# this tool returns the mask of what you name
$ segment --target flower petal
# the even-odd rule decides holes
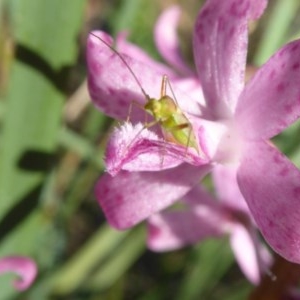
[[[131,43],[126,40],[127,36],[127,32],[119,32],[116,38],[116,47],[119,52],[127,55],[145,64],[160,74],[163,74],[168,75],[169,78],[173,78],[178,76],[174,71],[165,65],[156,61],[151,57],[141,48],[140,48],[136,45]]]
[[[176,212],[168,212],[150,217],[148,221],[148,237],[147,244],[150,249],[154,251],[168,251],[178,249],[184,246],[196,243],[208,238],[215,237],[219,237],[224,233],[222,229],[222,220],[220,220],[220,216],[214,211],[210,211],[211,216],[202,216],[197,214],[198,208],[193,210]]]
[[[241,191],[245,198],[258,227],[267,241],[273,249],[288,260],[293,262],[300,263],[300,171],[281,153],[272,145],[265,142],[247,143],[238,173],[238,181]]]
[[[177,31],[177,27],[179,22],[181,11],[180,7],[176,5],[172,5],[162,13],[156,23],[154,31],[155,36],[155,42],[158,49],[163,58],[172,66],[176,68],[181,74],[189,75],[193,75],[193,73],[189,67],[185,63],[183,58],[181,54]]]
[[[190,111],[191,114],[195,116],[196,115],[201,118],[200,112],[204,112],[205,114],[205,107],[206,105],[205,100],[200,82],[197,77],[184,77],[186,78],[182,78],[176,79],[175,78],[174,83],[180,90],[189,95],[189,96],[194,102],[198,104],[200,108],[199,112],[195,111]]]
[[[97,183],[95,193],[100,205],[104,212],[109,223],[114,227],[120,229],[124,229],[132,226],[143,220],[153,214],[165,208],[183,196],[210,170],[210,166],[194,167],[187,164],[183,164],[176,168],[157,172],[129,172],[123,171],[119,172],[117,176],[113,177],[107,174],[103,175]]]
[[[145,128],[142,124],[139,123],[133,127],[131,123],[125,123],[119,128],[115,128],[113,133],[111,136],[107,145],[105,157],[106,170],[110,175],[115,176],[120,170],[135,171],[157,171],[174,167],[182,163],[184,156],[184,149],[182,149],[182,153],[177,158],[173,155],[169,155],[168,146],[165,141],[161,139],[153,132]]]
[[[237,122],[246,136],[251,139],[255,139],[259,138],[268,139],[279,133],[297,119],[300,115],[300,41],[296,41],[290,43],[277,52],[254,76],[247,85],[240,98],[236,112]]]
[[[216,165],[212,171],[213,180],[216,191],[221,202],[225,204],[233,209],[242,211],[249,215],[249,209],[247,204],[243,196],[240,191],[240,189],[237,183],[237,166],[232,166]]]
[[[111,136],[106,149],[106,158],[105,156],[106,170],[110,175],[115,176],[120,170],[135,171],[159,171],[177,166],[184,162],[186,162],[198,166],[209,163],[209,161],[205,154],[201,152],[198,154],[196,150],[192,148],[188,148],[184,146],[169,142],[159,137],[153,132],[147,129],[140,123],[134,126],[129,123],[124,123],[120,128],[116,128]]]
[[[109,47],[112,43],[111,37],[103,32],[95,31],[89,35],[87,43],[88,84],[90,95],[96,107],[111,117],[124,120],[128,118],[129,108],[133,103],[137,104],[133,109],[129,117],[131,122],[143,122],[145,118],[145,111],[142,106],[146,103],[146,96],[143,92],[147,94],[152,98],[159,99],[162,85],[162,74],[136,59],[132,58],[125,54],[118,54]],[[172,98],[176,98],[179,107],[185,112],[191,111],[195,114],[201,114],[201,108],[197,102],[193,101],[185,94],[178,89],[171,79],[172,89],[167,84],[167,92]],[[138,104],[143,108],[137,107]],[[103,40],[102,42],[97,36]],[[103,42],[104,40],[108,45]]]
[[[262,270],[260,265],[261,261],[258,256],[259,255],[257,247],[255,242],[254,232],[250,232],[244,225],[236,223],[233,227],[230,235],[230,239],[231,247],[234,253],[236,259],[241,269],[250,282],[255,283],[253,284],[258,284],[261,278]]]
[[[7,272],[12,272],[17,273],[20,277],[20,279],[16,280],[14,283],[14,287],[19,290],[21,291],[26,289],[31,285],[35,278],[37,273],[37,269],[36,265],[34,261],[26,257],[18,256],[6,256],[8,257],[1,258],[0,261],[0,274]]]
[[[227,231],[228,227],[227,213],[208,193],[202,190],[200,186],[197,186],[184,197],[184,201],[190,204],[186,210],[164,212],[151,216],[148,220],[148,238],[147,243],[149,248],[155,251],[167,251],[177,249],[187,245],[195,243],[207,238],[214,237],[219,237]]]
[[[248,36],[248,31],[247,29],[248,21],[259,17],[266,5],[266,0],[228,0],[224,1],[214,0],[207,0],[197,19],[194,32],[194,54],[196,67],[202,84],[205,97],[212,114],[218,118],[228,117],[235,109],[236,103],[244,85],[244,78],[246,59]]]
[[[209,207],[212,210],[218,210],[219,208],[219,204],[215,199],[205,188],[200,185],[197,185],[183,197],[182,202],[183,202],[189,206],[194,206],[201,205]]]

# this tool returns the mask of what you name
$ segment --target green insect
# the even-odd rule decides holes
[[[175,96],[173,98],[167,95],[167,84],[174,95],[171,85],[168,79],[167,75],[163,75],[162,80],[160,98],[152,98],[146,93],[137,77],[123,56],[115,49],[100,37],[91,33],[91,34],[97,38],[113,51],[120,59],[129,71],[138,85],[146,100],[146,104],[142,108],[155,119],[151,122],[144,122],[144,128],[149,128],[155,125],[159,124],[162,130],[165,140],[172,143],[186,147],[186,151],[190,147],[195,149],[199,154],[199,149],[195,135],[191,124],[188,119],[178,105]],[[129,114],[130,115],[132,107],[130,105]]]

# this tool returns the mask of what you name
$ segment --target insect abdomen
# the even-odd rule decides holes
[[[187,147],[191,147],[198,151],[198,148],[195,136],[192,128],[190,123],[184,118],[186,117],[181,116],[180,121],[178,119],[178,115],[175,114],[161,122],[162,127],[164,131],[165,138],[170,142],[171,142]]]

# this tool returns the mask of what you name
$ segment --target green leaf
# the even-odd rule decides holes
[[[0,219],[18,201],[39,184],[53,161],[53,155],[57,144],[60,127],[64,96],[47,78],[40,70],[34,68],[35,61],[20,62],[16,60],[12,66],[10,82],[6,102],[6,111],[3,121],[3,132],[1,141],[0,164]],[[82,6],[85,1],[62,1],[58,0],[52,1],[26,0],[28,1],[13,0],[9,2],[15,26],[12,30],[24,47],[33,47],[37,54],[45,56],[50,67],[55,67],[69,63],[74,60],[77,49],[75,44],[79,21],[82,15]],[[72,28],[61,34],[56,33],[67,25]],[[53,15],[55,11],[60,14],[58,18]],[[66,18],[70,19],[66,25]],[[68,58],[65,52],[69,52]],[[49,44],[52,45],[49,50]]]
[[[63,66],[72,64],[77,56],[77,36],[82,22],[85,0],[53,0],[49,1],[45,0],[9,0],[11,8],[14,25],[14,34],[18,42],[26,46],[43,57],[55,70]]]
[[[40,193],[45,179],[54,162],[54,158],[59,137],[65,95],[58,88],[54,81],[60,75],[55,69],[64,67],[76,61],[77,51],[76,41],[83,12],[84,0],[54,1],[26,0],[10,0],[5,2],[9,6],[10,16],[13,22],[10,30],[16,39],[16,57],[11,67],[8,90],[5,95],[0,154],[0,231],[1,237],[0,256],[11,254],[25,254],[36,258],[42,270],[45,264],[49,263],[48,256],[52,257],[57,253],[47,243],[43,243],[45,237],[49,243],[56,234],[53,221],[38,204],[41,197]],[[1,299],[8,299],[14,291],[7,282],[7,278],[0,276]],[[55,237],[55,242],[51,244],[54,248],[59,241]],[[45,69],[52,74],[51,80]],[[28,206],[29,202],[37,207]],[[44,68],[39,67],[42,61]]]
[[[287,41],[287,32],[292,20],[298,12],[299,4],[299,0],[287,0],[283,1],[281,0],[277,0],[272,8],[271,12],[266,25],[264,29],[262,38],[254,58],[254,63],[258,65],[265,63],[270,56]]]
[[[46,279],[42,286],[53,288],[52,292],[56,295],[66,295],[79,290],[85,289],[95,291],[103,290],[108,288],[115,284],[133,263],[138,259],[145,248],[145,233],[143,227],[139,227],[130,231],[117,231],[111,228],[107,224],[100,228],[74,256],[57,270],[53,275]]]
[[[39,184],[44,174],[47,169],[36,171],[36,164],[40,163],[47,166],[47,159],[50,159],[56,147],[57,136],[59,131],[63,101],[63,96],[43,77],[37,72],[21,63],[15,62],[13,67],[4,120],[0,161],[0,197],[2,201],[0,203],[0,218],[20,199],[30,192],[33,188]]]
[[[185,300],[194,299],[207,299],[212,298],[211,294],[217,284],[224,275],[227,272],[234,262],[232,253],[227,239],[220,239],[218,240],[212,239],[201,243],[195,248],[194,252],[195,258],[192,266],[188,270],[185,277],[183,279],[176,299],[187,299]]]

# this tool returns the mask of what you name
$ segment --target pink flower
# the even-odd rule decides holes
[[[236,1],[232,0],[221,3],[215,0],[211,0],[206,2],[197,19],[194,34],[194,49],[196,65],[208,108],[211,116],[215,122],[227,124],[227,131],[224,135],[216,152],[210,155],[218,164],[232,164],[237,166],[237,179],[240,190],[247,203],[255,222],[265,238],[275,251],[287,259],[294,262],[300,262],[300,217],[300,172],[278,149],[268,141],[300,117],[300,41],[292,42],[281,49],[258,71],[244,88],[244,77],[247,47],[247,19],[258,17],[264,8],[266,1]]]
[[[148,221],[148,247],[155,251],[166,251],[178,249],[186,245],[198,243],[205,239],[213,237],[217,238],[225,235],[229,235],[229,240],[237,262],[247,278],[256,285],[260,282],[261,276],[269,267],[271,262],[271,257],[268,251],[259,241],[256,227],[251,219],[251,216],[246,203],[241,194],[236,181],[236,170],[228,167],[219,166],[213,169],[213,177],[218,196],[218,201],[201,187],[197,186],[183,197],[182,204],[185,205],[185,209],[180,209],[172,210],[151,216]]]
[[[26,289],[31,285],[35,278],[37,273],[37,269],[36,265],[34,261],[26,257],[18,256],[6,256],[8,257],[1,258],[0,261],[0,274],[7,272],[14,272],[21,278],[14,282],[14,286],[16,289],[21,291]]]
[[[130,142],[121,145],[122,151],[109,149],[106,161],[115,177],[105,174],[99,181],[96,188],[96,195],[110,223],[117,228],[125,228],[131,226],[173,203],[194,188],[201,177],[215,165],[233,166],[236,170],[236,178],[241,192],[261,233],[274,250],[287,259],[294,262],[300,263],[300,172],[269,140],[298,119],[300,115],[300,41],[294,41],[280,49],[254,76],[245,87],[244,80],[248,38],[248,22],[259,17],[265,8],[267,0],[208,0],[201,10],[196,22],[194,33],[194,55],[197,72],[203,91],[203,95],[199,84],[191,74],[186,80],[197,85],[187,97],[188,89],[184,89],[183,80],[171,71],[169,75],[179,107],[185,112],[191,123],[200,149],[199,154],[189,149],[187,155],[182,155],[176,144],[168,143],[161,139],[160,131],[152,132],[150,127],[141,135],[136,136],[133,132],[138,132],[137,125],[131,126]],[[98,107],[111,116],[121,119],[126,119],[128,105],[134,99],[143,105],[146,101],[137,85],[119,57],[93,36],[89,36],[88,45],[89,86],[91,96]],[[136,58],[126,56],[126,60],[149,95],[159,97],[160,76]],[[159,150],[166,153],[162,171],[157,170],[163,165],[153,158],[159,149],[162,141],[166,150]],[[122,130],[117,131],[113,137],[118,139],[110,142],[117,147],[119,140],[127,140],[124,136],[120,139]],[[132,117],[133,124],[143,119],[143,112],[135,112]],[[101,35],[107,40],[107,36]]]
[[[130,116],[131,123],[126,123],[114,131],[108,143],[106,154],[106,167],[108,174],[103,175],[98,182],[96,188],[96,194],[110,224],[117,228],[126,228],[134,225],[152,214],[165,208],[187,193],[209,171],[208,160],[204,152],[196,153],[196,151],[173,143],[166,143],[160,131],[155,128],[143,129],[142,123],[145,119],[145,111],[135,108]],[[106,42],[111,43],[110,37],[102,32],[96,32],[89,36],[87,51],[87,58],[89,70],[89,90],[95,105],[107,114],[115,118],[125,120],[128,115],[128,109],[133,100],[143,105],[146,100],[133,76],[118,56],[94,35],[100,36]],[[161,85],[162,74],[167,74],[172,81],[172,87],[181,108],[185,111],[191,111],[201,113],[201,88],[192,71],[186,66],[184,72],[189,73],[183,80],[178,72],[165,65],[156,63],[140,49],[124,40],[124,34],[117,39],[117,46],[128,63],[135,74],[144,74],[138,78],[141,85],[150,96],[159,97]],[[168,22],[180,12],[175,8],[167,15],[159,26],[167,30],[167,26],[174,26],[174,22]],[[165,44],[166,48],[172,48],[163,55],[167,57],[176,50],[177,39]],[[178,65],[184,64],[178,53],[169,59]],[[198,95],[193,100],[184,93],[185,89],[192,91],[191,95]],[[193,122],[193,126],[201,128],[201,122]],[[199,130],[199,140],[201,144],[201,130]],[[130,58],[127,53],[133,55]]]

